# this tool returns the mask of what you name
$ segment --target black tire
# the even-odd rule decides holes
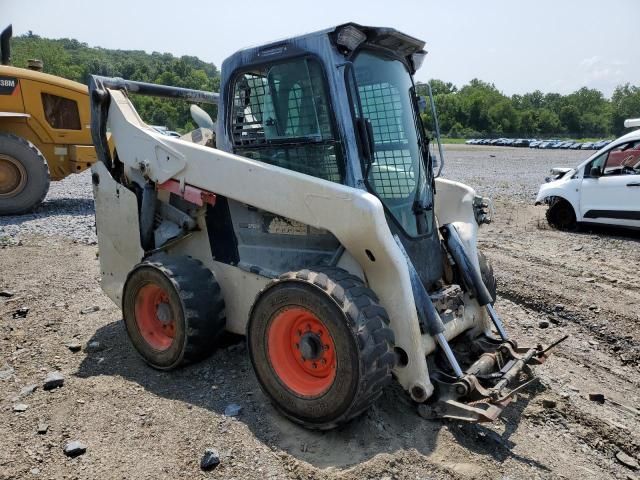
[[[123,315],[128,335],[136,350],[148,364],[157,369],[168,370],[202,359],[212,353],[217,339],[224,330],[226,322],[225,315],[225,306],[219,285],[215,279],[213,273],[198,261],[188,256],[174,256],[161,254],[153,256],[139,264],[128,275],[123,291]],[[168,306],[165,315],[169,315],[174,338],[162,338],[162,342],[170,342],[168,346],[158,346],[158,335],[148,333],[142,320],[145,302],[148,301],[144,292],[159,287],[166,294],[164,304]],[[160,318],[157,308],[155,320]]]
[[[48,191],[50,183],[50,178],[48,166],[46,160],[42,154],[32,143],[25,139],[12,134],[0,133],[0,215],[17,215],[27,213],[31,211],[42,203]],[[3,177],[6,184],[2,185]]]
[[[377,297],[360,279],[341,269],[320,267],[316,271],[306,270],[286,273],[268,285],[259,295],[252,309],[247,330],[248,348],[253,366],[260,385],[273,404],[284,416],[308,428],[324,430],[333,428],[350,420],[362,413],[377,399],[391,378],[391,369],[395,366],[394,337],[386,311],[378,303]],[[330,334],[334,345],[336,358],[335,377],[326,391],[314,396],[304,396],[290,389],[275,371],[269,352],[269,329],[274,319],[288,309],[301,308],[309,311],[324,323]]]
[[[489,259],[485,256],[483,252],[478,251],[478,258],[482,279],[491,296],[492,300],[491,304],[493,305],[495,303],[497,296],[497,281],[495,277],[493,268],[492,264]]]
[[[549,206],[546,213],[546,218],[549,225],[553,228],[566,231],[575,229],[577,225],[575,211],[569,202],[559,197],[555,197],[549,202]]]

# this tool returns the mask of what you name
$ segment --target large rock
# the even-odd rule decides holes
[[[213,449],[206,449],[200,463],[200,468],[205,471],[213,470],[220,462],[220,458],[217,450]]]
[[[69,457],[76,457],[85,453],[87,448],[84,444],[79,441],[71,441],[65,445],[63,450],[65,455]]]
[[[640,467],[638,461],[634,458],[621,451],[620,451],[615,454],[617,460],[622,464],[629,468],[636,470]]]
[[[57,371],[52,371],[54,372],[49,372],[45,378],[43,386],[43,390],[51,390],[57,388],[62,387],[64,383],[64,377],[61,373]]]

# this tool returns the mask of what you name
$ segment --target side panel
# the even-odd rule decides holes
[[[240,262],[244,269],[252,270],[257,267],[265,274],[274,277],[291,270],[297,270],[315,265],[327,264],[339,246],[337,239],[326,230],[317,228],[276,215],[265,210],[247,205],[234,201],[230,201],[229,206],[237,243]]]
[[[233,333],[245,335],[249,312],[257,295],[268,283],[270,279],[227,264],[214,261],[211,252],[206,223],[201,215],[198,219],[199,231],[194,232],[189,236],[168,249],[169,254],[188,255],[199,260],[214,273],[216,279],[220,286],[225,303],[226,323],[226,329]]]
[[[450,223],[454,224],[471,258],[476,264],[478,268],[477,259],[477,234],[478,226],[475,219],[473,208],[473,202],[476,192],[470,187],[461,183],[441,178],[436,178],[436,187],[435,212],[439,225],[444,225]]]
[[[476,268],[480,268],[478,261],[477,238],[478,227],[473,210],[473,202],[476,192],[470,187],[461,183],[437,177],[436,184],[435,211],[438,225],[453,224],[456,228],[472,262],[476,263]],[[463,317],[449,321],[445,318],[442,319],[446,324],[445,336],[450,340],[467,329],[473,327],[482,328],[486,334],[491,334],[492,326],[485,309],[478,306],[477,302],[470,300],[466,293],[467,299]],[[425,351],[432,352],[435,348],[434,338],[425,336],[423,339]]]
[[[102,162],[98,162],[92,168],[93,175],[98,177],[99,182],[94,184],[93,189],[95,204],[97,233],[99,245],[99,256],[101,272],[101,284],[104,291],[115,304],[121,307],[122,301],[122,289],[128,274],[134,266],[142,259],[144,252],[140,244],[139,223],[137,201],[135,194],[118,183],[113,179]],[[131,228],[122,228],[126,224]]]
[[[0,112],[18,112],[25,113],[24,106],[22,99],[20,81],[18,77],[10,74],[5,74],[0,71]]]
[[[594,178],[586,178],[582,179],[581,216],[584,221],[591,222],[633,227],[640,227],[640,175],[613,175]]]

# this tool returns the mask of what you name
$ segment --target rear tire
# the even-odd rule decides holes
[[[225,307],[220,288],[211,271],[191,257],[160,254],[149,258],[136,266],[130,273],[125,284],[123,294],[123,314],[128,335],[135,349],[150,366],[161,370],[169,370],[204,358],[212,352],[216,341],[225,328]]]
[[[551,227],[560,230],[571,230],[575,229],[577,225],[575,211],[569,202],[559,197],[555,197],[550,201],[546,216],[548,223]]]
[[[0,215],[17,215],[27,213],[41,204],[49,190],[50,180],[48,165],[42,153],[30,142],[25,139],[12,134],[0,133]]]
[[[394,337],[386,311],[379,304],[376,296],[360,279],[339,268],[319,268],[315,271],[305,270],[287,273],[271,283],[261,292],[252,309],[247,331],[248,347],[252,363],[259,383],[276,408],[286,417],[308,428],[326,430],[347,422],[366,410],[378,397],[391,378],[391,370],[396,363],[393,351]]]

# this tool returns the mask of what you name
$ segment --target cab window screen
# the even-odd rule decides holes
[[[76,101],[66,98],[42,92],[41,96],[46,120],[52,128],[57,129],[80,130],[81,126],[78,108]]]
[[[235,153],[257,160],[336,182],[343,182],[343,160],[340,146],[333,132],[329,107],[329,101],[320,64],[309,57],[280,63],[242,74],[235,80],[232,119],[232,137]]]

